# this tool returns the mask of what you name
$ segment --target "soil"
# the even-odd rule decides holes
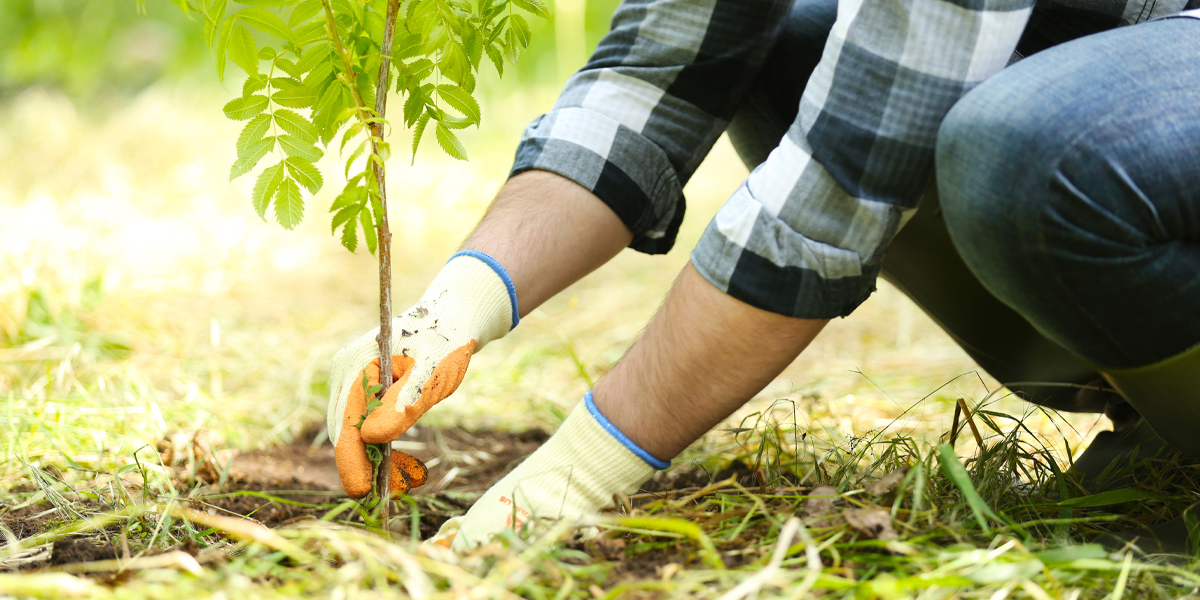
[[[83,537],[65,537],[53,542],[49,564],[56,565],[116,559],[119,555],[119,550],[108,540]]]

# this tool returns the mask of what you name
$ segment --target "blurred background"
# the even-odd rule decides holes
[[[329,233],[328,205],[339,188],[340,160],[332,149],[322,162],[326,187],[307,204],[305,222],[291,233],[257,218],[248,199],[254,176],[228,181],[240,124],[224,118],[220,107],[240,89],[240,81],[219,82],[199,24],[163,0],[6,0],[0,4],[0,394],[6,414],[0,481],[21,476],[21,461],[104,469],[132,462],[135,453],[174,433],[206,430],[220,447],[249,449],[322,434],[329,360],[335,351],[376,324],[376,260],[362,251],[352,256]],[[477,356],[462,388],[423,420],[421,427],[552,428],[620,356],[651,316],[708,220],[746,174],[724,137],[686,189],[689,211],[676,248],[666,257],[649,257],[628,251],[524,320],[521,327]],[[825,431],[833,445],[881,432],[934,442],[948,429],[954,399],[996,400],[992,407],[1021,417],[1031,407],[1009,398],[904,296],[880,281],[880,291],[852,317],[834,322],[809,351],[732,420],[731,425],[765,410],[784,410],[803,431]],[[533,43],[520,65],[501,80],[486,66],[477,93],[485,114],[480,129],[462,132],[470,162],[453,161],[427,143],[412,166],[401,152],[388,164],[397,311],[411,304],[476,221],[505,177],[522,127],[550,107],[561,84],[605,32],[616,0],[560,0],[551,22],[534,22]],[[1058,417],[1034,412],[1027,423],[1061,451],[1064,438],[1073,448],[1095,430],[1095,417]],[[696,453],[731,444],[719,430],[697,444]]]

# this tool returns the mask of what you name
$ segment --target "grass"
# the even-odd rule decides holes
[[[327,359],[374,322],[373,258],[340,250],[322,213],[334,184],[309,206],[309,219],[294,233],[260,222],[246,203],[250,181],[225,182],[238,125],[221,119],[219,90],[151,88],[126,109],[91,116],[49,92],[28,91],[0,107],[0,447],[0,501],[9,515],[47,505],[46,530],[21,546],[36,553],[42,545],[105,537],[122,550],[121,564],[89,562],[0,575],[0,594],[21,597],[464,597],[593,598],[597,597],[1070,598],[1173,598],[1196,591],[1196,566],[1088,545],[1100,533],[1174,517],[1195,500],[1194,471],[1161,459],[1138,470],[1132,491],[1096,498],[1061,475],[1072,453],[1096,432],[1098,417],[1045,413],[1008,396],[895,290],[885,286],[852,317],[833,324],[803,357],[742,410],[679,457],[658,491],[626,499],[629,509],[585,524],[599,535],[579,542],[568,525],[502,540],[465,556],[420,553],[412,533],[387,542],[369,513],[335,498],[263,492],[279,506],[298,502],[318,517],[267,529],[213,510],[213,481],[222,482],[232,453],[289,442],[325,416]],[[478,355],[460,392],[423,419],[421,427],[553,428],[596,378],[619,357],[654,310],[707,220],[745,173],[723,141],[687,188],[690,208],[676,251],[667,257],[624,255],[535,312],[522,326]],[[552,101],[554,90],[526,89],[490,94],[483,112],[507,117],[468,140],[469,165],[421,155],[416,167],[393,164],[398,307],[414,300],[502,182],[519,128]],[[455,512],[440,496],[418,496],[401,511],[401,520]],[[965,398],[982,445],[964,422],[950,449],[951,414]],[[833,486],[840,499],[823,515],[814,487]],[[893,488],[876,483],[891,473]]]

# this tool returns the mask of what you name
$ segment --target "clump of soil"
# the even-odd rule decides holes
[[[47,529],[46,523],[53,518],[52,514],[44,514],[53,507],[47,503],[28,506],[4,513],[0,518],[0,523],[19,539],[24,539],[41,533]]]
[[[84,562],[115,559],[119,556],[117,548],[109,541],[100,539],[73,537],[64,537],[53,542],[49,565],[60,565]]]

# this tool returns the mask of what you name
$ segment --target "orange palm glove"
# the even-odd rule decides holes
[[[518,321],[515,290],[507,273],[495,260],[479,252],[467,251],[454,255],[432,283],[418,303],[393,321],[391,346],[393,353],[393,385],[387,390],[378,406],[368,409],[367,391],[379,382],[378,328],[362,336],[335,354],[331,367],[328,428],[343,486],[351,497],[360,498],[371,491],[372,468],[363,443],[389,443],[405,432],[425,412],[458,389],[473,354],[490,341],[504,336]],[[392,491],[404,492],[424,482],[424,467],[414,458],[393,451]],[[404,489],[397,489],[398,480]]]

